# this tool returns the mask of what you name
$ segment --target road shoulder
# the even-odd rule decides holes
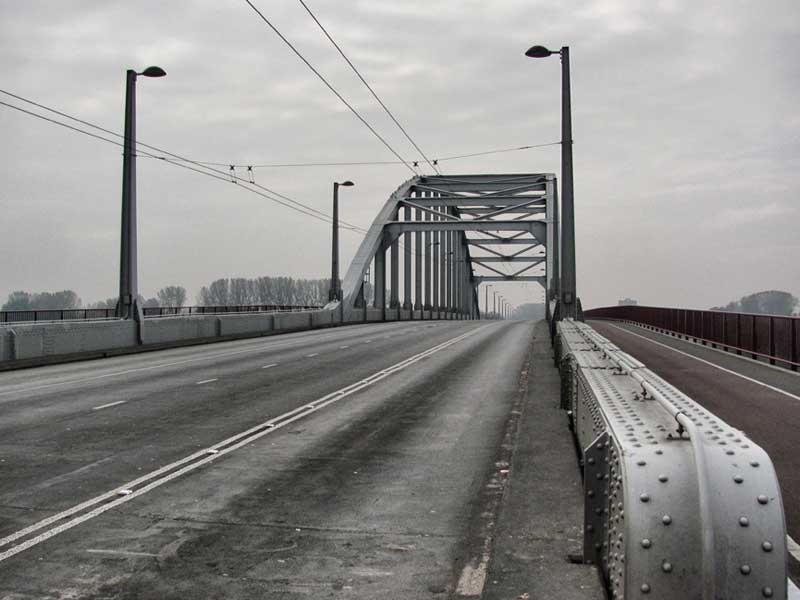
[[[573,600],[597,600],[605,597],[597,570],[592,566],[571,563],[567,556],[582,553],[582,487],[572,437],[568,429],[566,414],[559,407],[560,379],[552,361],[552,351],[546,322],[538,322],[534,330],[535,340],[529,375],[529,384],[511,466],[509,483],[497,523],[496,542],[483,599],[488,600],[499,599],[569,598]]]

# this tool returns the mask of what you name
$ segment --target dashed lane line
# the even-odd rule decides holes
[[[333,338],[340,337],[340,333],[330,335],[283,342],[269,343],[254,347],[249,347],[244,349],[226,352],[220,352],[182,360],[122,370],[95,376],[58,381],[46,384],[0,391],[0,397],[12,394],[36,391],[57,386],[84,383],[134,373],[141,372],[221,358],[243,354],[249,354],[304,345],[310,342],[318,343],[327,341]]]
[[[267,369],[272,368],[278,366],[278,363],[270,363],[272,364],[268,364],[261,367],[261,369]]]
[[[307,355],[306,354],[306,358],[311,358],[315,357],[319,355],[319,353],[312,353]]]
[[[124,400],[119,400],[121,401],[117,401],[109,403],[94,407],[91,409],[94,411],[100,410],[114,406],[126,403],[126,401]]]
[[[249,444],[266,435],[320,410],[384,379],[483,330],[487,326],[481,326],[450,339],[323,397],[239,433],[208,448],[199,451],[61,512],[53,515],[0,539],[0,548],[9,547],[0,553],[1,562],[49,539],[153,490],[168,482]],[[32,538],[28,536],[42,529],[46,530]],[[14,546],[15,541],[27,538]]]
[[[218,378],[214,378],[210,379],[203,380],[196,382],[196,385],[201,385],[218,381]]]

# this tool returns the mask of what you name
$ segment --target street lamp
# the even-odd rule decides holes
[[[490,284],[486,284],[485,293],[485,309],[486,317],[488,318],[489,311],[488,310],[488,296],[489,288],[494,287]]]
[[[493,309],[492,314],[495,319],[496,319],[497,311],[497,299],[498,291],[493,291]]]
[[[355,185],[351,180],[346,180],[345,182],[333,182],[333,207],[332,230],[332,258],[331,281],[329,293],[329,301],[342,300],[341,293],[339,275],[339,248],[338,235],[339,231],[338,218],[338,190],[339,186],[351,187]]]
[[[149,77],[162,77],[167,74],[164,70],[156,66],[151,66],[139,73],[133,70],[127,70],[123,156],[121,235],[120,260],[120,276],[119,297],[116,309],[116,316],[123,318],[141,320],[141,311],[138,301],[137,237],[136,180],[136,109],[135,86],[138,75]]]
[[[560,317],[577,318],[577,309],[575,251],[575,241],[572,144],[570,75],[569,68],[569,46],[563,46],[560,51],[552,51],[543,46],[536,45],[527,50],[525,55],[532,58],[544,58],[554,54],[560,54],[562,66],[562,131],[561,148],[562,168],[561,179],[562,183],[561,238],[561,267],[562,275],[560,285]]]

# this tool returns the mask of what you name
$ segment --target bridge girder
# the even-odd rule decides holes
[[[341,308],[346,320],[356,311],[365,310],[364,283],[372,274],[375,290],[374,307],[384,310],[430,311],[452,315],[456,318],[479,318],[477,287],[486,281],[519,281],[539,283],[549,291],[548,299],[558,282],[554,276],[558,253],[557,226],[554,210],[557,199],[556,180],[554,174],[487,174],[420,176],[406,181],[390,196],[377,215],[356,253],[344,278]],[[525,263],[522,269],[514,273],[506,273],[492,266],[499,263]],[[479,250],[488,256],[475,254],[472,250]],[[533,255],[525,253],[535,249],[540,251]]]

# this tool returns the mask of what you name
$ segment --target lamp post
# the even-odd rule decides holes
[[[562,167],[561,234],[561,251],[560,312],[561,318],[576,318],[577,314],[575,251],[575,241],[572,144],[570,75],[569,66],[569,46],[563,46],[560,51],[552,51],[543,46],[535,45],[525,52],[526,56],[533,58],[544,58],[556,54],[560,54],[562,67],[562,128],[561,151]]]
[[[127,319],[134,318],[139,321],[141,317],[141,308],[138,303],[137,232],[136,181],[136,109],[135,86],[138,74],[147,77],[162,77],[167,74],[164,70],[156,66],[151,66],[139,73],[134,70],[127,70],[123,156],[120,267],[119,297],[116,309],[116,316]]]
[[[339,275],[339,245],[338,236],[339,232],[338,205],[338,188],[341,186],[350,187],[354,185],[353,181],[347,180],[341,183],[337,182],[333,182],[333,203],[332,226],[332,243],[331,282],[329,292],[329,301],[334,301],[341,300],[341,293]]]
[[[489,288],[494,287],[490,284],[486,284],[485,293],[485,309],[486,317],[488,318],[489,311],[488,308],[488,296]]]
[[[497,297],[498,291],[493,291],[493,309],[492,314],[493,318],[496,318],[497,312]]]

